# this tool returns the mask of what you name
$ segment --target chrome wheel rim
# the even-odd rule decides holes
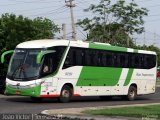
[[[67,98],[71,95],[70,94],[68,90],[63,90],[62,92],[62,96],[66,98]]]
[[[132,99],[133,97],[134,99],[135,93],[133,89],[132,92],[131,90],[129,95]]]

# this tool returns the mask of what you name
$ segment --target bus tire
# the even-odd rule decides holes
[[[130,101],[136,100],[135,99],[137,95],[137,88],[133,86],[130,86],[128,92],[127,99]]]
[[[62,87],[61,93],[59,99],[60,102],[65,103],[69,102],[72,96],[73,92],[73,91],[69,86],[65,85]]]

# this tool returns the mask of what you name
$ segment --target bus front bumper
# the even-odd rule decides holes
[[[27,96],[36,97],[40,97],[41,86],[39,86],[41,85],[29,88],[24,89],[22,88],[14,88],[10,86],[6,86],[5,93],[7,95],[12,95]]]

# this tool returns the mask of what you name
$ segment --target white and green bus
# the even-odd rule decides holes
[[[62,102],[69,102],[72,96],[100,96],[101,98],[105,98],[105,96],[126,96],[130,100],[134,100],[137,95],[151,94],[155,92],[157,64],[156,62],[157,57],[155,52],[122,47],[112,46],[110,44],[78,41],[58,40],[49,40],[37,40],[25,42],[18,45],[15,50],[8,51],[2,54],[1,58],[1,62],[4,63],[6,55],[13,52],[10,62],[7,75],[6,82],[6,87],[5,94],[10,95],[30,96],[34,100],[41,98],[49,98],[54,97],[58,98]]]

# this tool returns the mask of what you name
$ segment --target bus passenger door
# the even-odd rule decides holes
[[[41,94],[43,95],[47,95],[52,97],[52,96],[56,95],[56,92],[57,80],[58,79],[54,78],[55,70],[56,72],[56,67],[54,57],[54,53],[50,53],[46,55],[45,55],[41,71],[41,75],[43,80],[44,80],[44,84],[43,82],[41,89]]]

